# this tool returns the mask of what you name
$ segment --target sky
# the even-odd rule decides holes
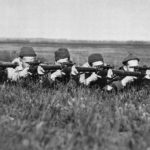
[[[120,40],[118,41],[135,40],[150,41],[150,0],[0,0],[0,38],[40,38],[61,39],[84,40]]]

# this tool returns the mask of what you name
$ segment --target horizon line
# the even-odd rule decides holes
[[[60,38],[50,38],[36,37],[37,38],[33,37],[0,37],[0,42],[4,42],[6,39],[6,41],[9,40],[9,42],[14,41],[14,43],[16,39],[17,40],[21,42],[22,40],[22,42],[24,41],[33,43],[31,42],[70,42],[68,41],[73,42],[86,42],[84,43],[89,42],[96,42],[94,43],[103,42],[120,42],[124,43],[129,42],[135,42],[135,43],[137,42],[150,43],[150,40],[94,40],[80,39],[76,39]]]

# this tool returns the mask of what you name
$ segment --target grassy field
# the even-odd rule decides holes
[[[97,53],[97,52],[102,54],[104,58],[105,62],[106,62],[109,64],[113,64],[118,66],[122,65],[121,64],[122,59],[128,55],[129,53],[133,53],[138,56],[141,60],[141,65],[144,64],[150,65],[150,44],[137,44],[137,45],[133,43],[134,44],[116,44],[116,45],[111,43],[109,44],[83,44],[64,44],[54,44],[30,43],[0,43],[0,60],[5,59],[5,57],[3,57],[3,52],[7,53],[6,56],[9,52],[10,58],[9,56],[10,60],[15,57],[16,57],[19,51],[22,46],[32,46],[35,50],[38,56],[38,57],[46,59],[47,62],[53,63],[54,61],[54,53],[58,48],[63,47],[68,48],[70,52],[72,60],[78,64],[80,65],[81,64],[85,63],[87,60],[88,55],[89,55],[92,53]]]
[[[27,87],[24,88],[19,85],[15,86],[10,85],[5,87],[1,86],[0,93],[0,149],[5,150],[29,150],[27,149],[36,150],[78,150],[76,149],[85,150],[100,150],[98,149],[107,150],[150,150],[150,87],[142,87],[139,89],[133,88],[116,94],[114,93],[108,93],[104,92],[99,89],[91,89],[79,87],[75,88],[71,81],[66,86],[61,85],[56,89],[43,89],[38,83],[34,84],[30,83]],[[86,61],[89,54],[95,52],[101,52],[106,62],[117,66],[121,66],[121,60],[131,51],[141,58],[141,64],[145,64],[150,65],[150,46],[140,45],[104,45],[96,45],[89,46],[81,45],[75,46],[67,45],[63,45],[63,47],[67,47],[70,51],[72,59],[78,64],[82,64]],[[51,63],[54,61],[54,51],[62,45],[36,44],[22,44],[14,43],[16,44],[1,43],[0,45],[1,59],[11,59],[18,55],[18,50],[24,45],[33,46],[39,57],[44,59]],[[7,57],[4,57],[3,53],[5,51]]]

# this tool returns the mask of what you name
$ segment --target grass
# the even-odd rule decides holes
[[[35,85],[32,90],[32,91],[28,89],[17,86],[7,86],[0,91],[1,98],[0,103],[1,116],[0,119],[0,133],[1,137],[0,141],[1,149],[70,149],[135,149],[145,149],[149,147],[150,121],[149,101],[150,93],[148,88],[141,88],[138,92],[134,87],[132,90],[117,94],[113,93],[108,94],[97,89],[91,89],[79,87],[75,89],[68,86],[63,86],[56,90],[52,89],[42,89]]]
[[[20,85],[5,85],[0,88],[0,149],[5,150],[29,150],[27,149],[36,150],[47,150],[51,149],[60,150],[74,150],[78,149],[85,150],[96,150],[100,149],[107,150],[139,150],[143,149],[147,150],[150,149],[150,101],[149,103],[150,95],[150,87],[133,88],[119,93],[108,93],[104,92],[99,89],[92,89],[80,87],[74,88],[74,84],[71,82],[66,85],[61,85],[56,89],[49,89],[43,88],[37,84],[30,83],[27,88]],[[127,54],[128,49],[124,48],[108,48],[100,49],[103,54],[105,59],[108,62],[118,64],[123,57],[123,54]],[[92,48],[82,48],[82,51],[71,48],[72,57],[77,63],[82,64],[86,59],[87,55],[91,53]],[[143,61],[143,63],[149,63],[148,57],[150,53],[147,48],[140,52],[140,48],[133,48],[131,51],[138,53]],[[51,55],[54,50],[50,47],[52,51],[48,52],[48,47],[43,47],[40,52],[41,47],[35,47],[36,51],[48,60],[47,52]],[[99,48],[94,48],[94,52],[98,52]],[[10,49],[9,45],[5,45],[6,49]],[[17,48],[22,46],[19,45],[15,46]],[[40,53],[43,49],[44,53]],[[52,59],[48,61],[52,62]],[[14,47],[12,47],[13,51]]]

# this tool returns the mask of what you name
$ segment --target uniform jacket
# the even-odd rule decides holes
[[[97,87],[104,88],[105,87],[107,83],[107,79],[104,77],[100,78],[97,78],[99,79],[95,81],[90,83],[89,87]],[[80,84],[84,83],[87,78],[91,76],[92,73],[90,73],[86,72],[88,73],[83,73],[81,74],[79,79],[80,83]],[[83,67],[91,67],[88,62],[84,64]]]
[[[119,91],[123,90],[124,89],[128,89],[132,87],[135,87],[140,88],[141,86],[142,84],[142,86],[147,84],[148,85],[150,83],[148,79],[142,78],[138,78],[132,79],[134,80],[126,84],[126,86],[123,86],[121,81],[126,77],[118,77],[118,80],[117,81],[113,81],[111,84],[114,90]],[[121,70],[125,71],[122,66],[121,68],[120,66],[120,70]]]

